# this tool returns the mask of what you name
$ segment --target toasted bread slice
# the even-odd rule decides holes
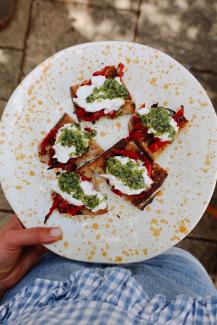
[[[103,110],[104,112],[103,106],[101,111],[94,113],[85,112],[84,108],[78,106],[73,100],[73,99],[77,97],[77,91],[80,86],[86,85],[90,85],[91,80],[86,80],[80,84],[77,84],[70,87],[70,91],[73,103],[75,110],[75,114],[76,114],[79,121],[95,121],[99,119],[104,116],[111,118],[115,118],[121,114],[122,115],[131,114],[135,112],[135,105],[130,95],[128,91],[128,96],[124,103],[120,108],[117,113],[113,112],[110,114],[104,114]],[[111,78],[120,77],[124,76],[122,70],[120,74],[120,70],[118,65],[117,69],[115,66],[107,66],[98,72],[93,74],[98,75],[103,75],[107,78]],[[82,109],[83,110],[83,114],[79,114],[79,113]],[[122,84],[124,85],[123,81],[121,80]]]
[[[44,223],[46,223],[49,217],[50,217],[54,210],[58,210],[60,214],[65,214],[70,216],[83,215],[89,215],[91,216],[100,215],[104,214],[108,212],[108,208],[104,209],[101,209],[95,212],[91,211],[89,208],[85,207],[84,206],[80,207],[75,206],[62,198],[60,194],[59,194],[54,191],[51,192],[52,205],[47,215],[45,216]],[[88,173],[83,172],[83,176],[85,176],[93,184],[95,189],[98,191],[100,190],[97,182],[95,177],[94,177],[93,173]],[[87,176],[84,175],[89,175]]]
[[[137,153],[145,159],[149,159],[148,158],[145,152],[144,153],[135,142],[127,138],[121,140],[112,147],[103,153],[94,161],[81,167],[79,170],[80,173],[86,175],[90,174],[94,172],[98,174],[105,174],[106,170],[106,161],[110,156],[114,156],[114,150],[125,150]],[[122,194],[122,197],[128,201],[130,201],[133,205],[139,209],[143,210],[145,206],[147,206],[154,198],[157,193],[161,188],[168,174],[166,170],[165,170],[157,164],[153,162],[150,159],[148,160],[152,167],[152,173],[151,177],[153,181],[152,185],[147,189],[141,193],[137,195],[128,195]]]
[[[38,149],[38,154],[40,161],[48,165],[50,169],[55,168],[59,168],[65,170],[74,170],[79,166],[85,163],[94,159],[101,154],[103,150],[97,143],[92,137],[91,139],[89,148],[87,152],[81,156],[76,158],[71,158],[68,162],[64,163],[59,163],[56,158],[53,158],[54,152],[52,148],[55,142],[57,131],[66,124],[71,123],[77,123],[65,112],[61,118],[41,142]]]
[[[151,134],[146,134],[143,139],[140,139],[133,136],[133,132],[135,129],[133,120],[134,116],[130,119],[128,126],[130,136],[132,133],[132,138],[143,151],[145,151],[152,160],[155,161],[164,150],[169,146],[171,142],[170,142],[166,144],[158,150],[154,152],[152,152],[149,148],[149,147],[154,141],[154,136]],[[178,119],[179,123],[179,125],[178,123],[179,129],[178,134],[184,129],[188,122],[188,121],[183,115]],[[177,114],[175,113],[177,112],[170,110],[174,115]],[[155,107],[156,107],[157,104],[156,104],[152,106]],[[184,107],[182,106],[180,107],[184,109]],[[137,132],[139,130],[137,129],[136,129]]]

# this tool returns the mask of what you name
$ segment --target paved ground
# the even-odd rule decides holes
[[[17,9],[15,18],[9,27],[0,33],[0,115],[10,95],[16,86],[29,71],[44,59],[60,49],[79,43],[96,40],[125,40],[138,42],[155,47],[170,54],[188,68],[204,86],[217,110],[217,67],[216,63],[217,51],[217,1],[194,0],[79,0],[17,0]],[[179,246],[186,248],[201,260],[212,276],[217,279],[217,191],[216,189],[210,204],[198,226]],[[11,215],[12,211],[1,190],[0,192],[0,222],[3,223]]]

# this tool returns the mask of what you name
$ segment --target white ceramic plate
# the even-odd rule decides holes
[[[73,113],[69,89],[71,85],[89,78],[93,72],[106,65],[116,65],[122,61],[126,66],[124,80],[137,104],[145,102],[149,104],[158,103],[175,109],[182,103],[185,107],[185,114],[190,122],[188,126],[157,161],[169,171],[169,175],[160,193],[144,211],[140,211],[112,193],[107,185],[101,185],[103,190],[109,193],[109,201],[110,213],[95,217],[86,216],[69,218],[56,212],[50,217],[48,225],[60,226],[64,232],[64,239],[55,244],[49,245],[49,249],[63,256],[77,260],[110,263],[125,263],[143,260],[158,254],[174,245],[190,232],[200,219],[211,197],[216,180],[217,120],[213,107],[206,93],[199,83],[183,66],[167,55],[154,49],[138,44],[123,42],[100,42],[79,45],[64,50],[49,58],[32,71],[17,88],[9,100],[2,118],[0,133],[0,149],[1,181],[6,196],[17,215],[26,227],[42,226],[44,217],[51,204],[49,182],[54,173],[46,171],[46,166],[40,163],[37,157],[37,145],[64,112]],[[113,120],[104,119],[95,124],[98,133],[97,140],[105,150],[127,134],[128,116]]]

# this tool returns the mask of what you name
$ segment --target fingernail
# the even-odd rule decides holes
[[[62,230],[59,228],[54,228],[50,230],[49,233],[50,236],[56,238],[61,238],[63,235]]]

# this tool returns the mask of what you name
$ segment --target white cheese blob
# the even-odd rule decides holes
[[[107,77],[103,76],[93,76],[91,79],[91,85],[84,85],[79,87],[76,93],[77,97],[72,100],[79,106],[85,109],[86,112],[90,112],[92,113],[97,112],[103,109],[104,109],[105,114],[107,114],[113,111],[115,111],[119,110],[121,106],[125,103],[125,99],[119,97],[111,99],[98,99],[91,103],[87,103],[86,99],[87,99],[88,96],[92,94],[95,87],[99,88],[103,85]],[[116,76],[115,80],[121,84],[120,78]]]
[[[150,187],[153,182],[151,178],[148,176],[146,167],[144,166],[142,161],[139,163],[138,161],[136,162],[140,164],[139,165],[137,168],[138,170],[142,170],[143,171],[142,175],[143,175],[145,185],[143,188],[139,189],[133,189],[124,184],[123,183],[122,181],[113,175],[112,175],[109,173],[108,173],[101,175],[103,177],[109,180],[110,185],[114,186],[114,188],[118,190],[122,193],[128,195],[136,195],[141,193],[146,189]],[[128,157],[119,156],[115,156],[114,158],[121,162],[122,166],[123,165],[130,161],[135,162],[135,160]]]
[[[156,135],[156,137],[163,141],[171,141],[173,140],[168,132],[163,133],[161,134],[157,134],[157,131],[153,128],[148,128],[147,132],[148,134],[152,134]],[[145,115],[146,115],[150,112],[151,108],[145,107],[143,107],[139,109],[138,108],[137,112],[140,116]],[[179,128],[175,120],[170,116],[169,117],[169,123],[173,128],[176,133],[178,133]]]
[[[145,106],[146,107],[142,107],[140,108],[136,111],[139,115],[143,116],[141,115],[145,115],[149,113],[151,109],[152,108],[149,108]]]
[[[99,205],[92,209],[91,210],[92,212],[96,212],[102,209],[106,209],[107,207],[107,203],[105,198],[102,193],[99,192],[95,190],[93,185],[91,182],[87,181],[82,181],[81,179],[80,185],[84,193],[85,194],[89,196],[92,195],[97,195],[97,196],[99,199]],[[52,185],[53,190],[60,195],[61,195],[61,197],[71,204],[75,205],[76,206],[81,206],[85,204],[80,200],[75,198],[74,198],[72,194],[69,194],[61,190],[58,184],[58,181],[54,181]]]
[[[92,212],[96,212],[107,207],[107,204],[105,199],[103,195],[99,192],[95,190],[93,184],[91,182],[87,181],[81,181],[80,185],[84,193],[85,194],[89,196],[92,195],[97,195],[97,198],[98,196],[100,202],[99,205],[92,209],[91,210]]]
[[[62,133],[63,129],[67,129],[73,131],[77,131],[77,129],[75,125],[70,123],[68,123],[66,124],[58,130],[58,131],[55,143],[52,147],[55,151],[55,155],[52,157],[55,158],[61,163],[65,163],[71,158],[76,158],[79,156],[76,152],[76,147],[73,145],[69,147],[65,146],[62,145],[60,141],[60,137]],[[86,147],[90,146],[89,145],[89,139],[83,137],[83,141]],[[81,130],[81,132],[84,132],[84,130]]]

